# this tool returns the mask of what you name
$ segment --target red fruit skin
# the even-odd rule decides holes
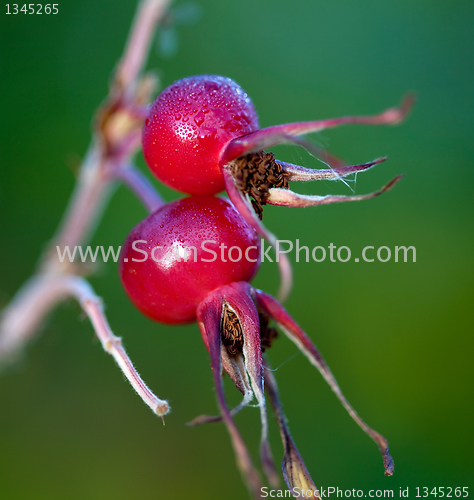
[[[250,227],[231,204],[227,200],[209,196],[195,196],[169,203],[158,210],[139,223],[129,234],[124,244],[120,260],[120,277],[127,294],[138,309],[147,316],[159,322],[173,324],[195,321],[197,305],[214,289],[236,281],[249,281],[259,268],[260,243],[257,233]],[[242,260],[232,263],[228,258],[228,249],[234,245],[242,250]],[[165,261],[166,256],[174,255],[177,248],[182,261],[174,260]],[[162,246],[153,254],[157,260],[162,258],[163,262],[155,262],[151,256],[152,249],[157,246]],[[248,251],[249,259],[258,260],[252,263],[244,257],[248,247],[256,247]],[[214,256],[207,249],[215,251],[217,255],[213,262],[203,262],[202,259],[212,260]],[[227,245],[222,260],[220,244]],[[234,260],[238,258],[238,251],[234,249],[231,256]],[[131,246],[138,240],[144,240],[148,243],[135,243],[136,250]],[[143,262],[135,262],[145,258],[143,251],[147,252],[147,259]],[[207,240],[215,243],[205,243],[205,249],[201,244]],[[195,263],[194,252],[191,247],[197,248]],[[183,258],[187,255],[187,263]]]
[[[152,104],[142,132],[143,153],[148,166],[157,178],[167,185],[181,192],[192,194],[214,194],[224,190],[224,182],[219,167],[219,160],[224,149],[231,140],[249,133],[258,130],[258,117],[252,102],[245,92],[230,78],[212,75],[201,75],[185,78],[176,82],[162,92]]]

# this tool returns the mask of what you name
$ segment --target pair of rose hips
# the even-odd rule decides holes
[[[383,455],[386,475],[394,473],[385,438],[368,427],[348,403],[316,347],[275,298],[248,284],[259,268],[260,235],[274,242],[274,236],[261,224],[262,206],[268,203],[287,206],[306,206],[371,198],[392,187],[398,178],[377,192],[361,196],[303,196],[288,190],[288,180],[340,179],[352,173],[367,169],[384,159],[361,165],[347,166],[301,139],[300,135],[347,123],[378,124],[397,124],[408,110],[409,102],[375,116],[355,117],[281,125],[260,130],[255,109],[247,94],[233,81],[225,77],[204,75],[180,80],[163,91],[152,105],[143,129],[143,150],[146,162],[155,176],[170,187],[193,196],[164,205],[134,228],[124,244],[120,268],[122,282],[133,303],[147,316],[162,323],[181,323],[197,320],[204,343],[210,354],[221,417],[200,417],[195,422],[200,423],[222,419],[227,425],[242,473],[254,496],[260,498],[260,480],[232,418],[233,414],[248,404],[254,395],[258,399],[262,424],[261,455],[262,467],[272,486],[277,483],[268,443],[264,388],[270,398],[284,442],[283,475],[290,489],[298,488],[316,489],[292,440],[282,412],[274,380],[262,353],[271,343],[277,332],[267,324],[272,318],[318,369],[354,419],[377,443]],[[283,141],[302,145],[330,163],[329,169],[313,170],[279,161],[264,150]],[[243,402],[231,412],[226,406],[222,385],[222,369],[228,374],[243,395]],[[289,262],[282,260],[282,297],[287,295],[291,286]],[[225,189],[232,202],[213,196]]]

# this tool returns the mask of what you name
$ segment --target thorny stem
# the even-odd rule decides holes
[[[99,298],[94,293],[86,281],[77,277],[78,265],[66,260],[60,264],[55,249],[57,245],[61,247],[81,245],[89,239],[99,221],[112,191],[111,181],[118,178],[131,186],[148,208],[157,207],[162,203],[159,195],[153,193],[152,186],[139,177],[134,169],[129,170],[130,160],[137,148],[137,132],[141,126],[141,118],[132,110],[141,108],[152,90],[151,78],[140,78],[147,57],[156,25],[164,15],[171,0],[140,0],[134,21],[122,58],[114,75],[110,92],[104,104],[98,111],[96,118],[97,125],[90,146],[79,171],[77,183],[59,228],[41,262],[37,273],[25,283],[0,316],[0,362],[10,359],[35,333],[43,319],[56,304],[65,298],[64,287],[69,287],[69,295],[74,295],[90,318],[98,336],[107,352],[113,355],[122,370],[142,399],[160,416],[168,411],[167,403],[157,398],[142,381],[122,347],[118,338],[113,335],[103,313]]]

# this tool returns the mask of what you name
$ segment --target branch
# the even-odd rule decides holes
[[[152,185],[139,169],[132,165],[128,165],[128,166],[116,169],[111,172],[111,178],[116,179],[122,182],[130,188],[140,200],[148,211],[152,213],[165,204],[165,202]]]
[[[125,172],[125,166],[131,164],[131,159],[139,147],[138,134],[142,125],[144,104],[148,103],[155,86],[155,79],[149,76],[142,77],[141,72],[145,64],[156,25],[165,13],[170,0],[140,0],[124,53],[113,78],[110,92],[104,104],[97,112],[95,130],[90,146],[81,166],[75,188],[57,232],[41,260],[37,273],[26,282],[0,316],[0,360],[9,358],[22,347],[35,333],[43,319],[53,307],[67,296],[72,295],[78,299],[89,316],[106,350],[112,354],[140,396],[157,414],[162,415],[168,411],[167,404],[152,394],[135,371],[118,338],[113,335],[103,314],[101,303],[85,280],[76,276],[80,267],[66,259],[61,263],[56,252],[56,246],[73,248],[87,242],[98,224],[112,191],[111,179],[121,179],[133,188],[150,209],[163,203],[151,187],[133,171]]]
[[[86,280],[74,276],[69,282],[65,282],[71,293],[78,300],[82,307],[89,317],[96,333],[105,351],[112,355],[115,360],[130,383],[140,397],[151,409],[155,413],[161,417],[168,413],[170,409],[167,401],[162,400],[155,395],[147,386],[135,369],[122,344],[121,339],[114,335],[109,325],[103,310],[102,302],[100,298],[96,296],[92,288]]]
[[[101,217],[111,193],[110,182],[112,172],[130,161],[137,148],[137,142],[129,139],[142,126],[143,114],[134,111],[143,108],[143,102],[149,101],[149,97],[154,88],[154,84],[147,76],[138,82],[139,74],[147,58],[155,27],[164,14],[171,0],[142,0],[139,4],[122,59],[114,75],[111,91],[103,107],[98,110],[96,118],[96,130],[87,154],[80,168],[77,184],[57,233],[53,239],[52,250],[58,245],[62,248],[66,246],[74,247],[83,243],[91,236]],[[50,249],[43,260],[41,268],[42,272],[72,272],[67,263],[60,264],[53,257],[53,253]]]
[[[112,355],[126,377],[141,399],[160,417],[169,412],[169,406],[167,402],[158,398],[145,384],[131,362],[122,345],[121,339],[114,335],[104,313],[101,299],[96,295],[88,282],[82,278],[72,275],[62,275],[58,276],[42,275],[34,278],[30,281],[29,285],[11,304],[4,315],[0,330],[0,363],[12,360],[37,330],[37,326],[51,308],[59,302],[71,296],[76,298],[90,319],[95,331],[105,351]]]
[[[123,56],[115,75],[115,83],[121,88],[127,89],[133,85],[144,66],[156,25],[164,15],[171,0],[142,0],[137,10],[132,27]]]

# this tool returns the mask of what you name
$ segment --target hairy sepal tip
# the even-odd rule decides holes
[[[171,409],[168,403],[166,402],[162,402],[158,404],[157,405],[154,410],[157,416],[162,417],[166,415],[170,412]]]

